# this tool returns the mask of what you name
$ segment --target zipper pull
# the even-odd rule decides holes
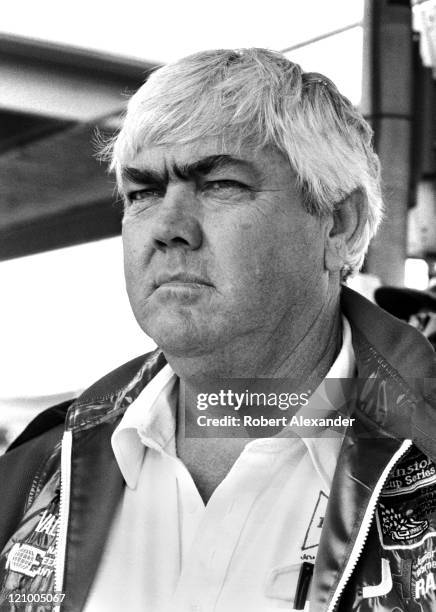
[[[314,564],[306,561],[302,563],[300,570],[294,600],[293,610],[304,610],[305,605],[307,598],[313,574],[314,568]]]

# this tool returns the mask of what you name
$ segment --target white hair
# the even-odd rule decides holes
[[[370,240],[374,236],[382,216],[379,160],[372,147],[372,130],[361,114],[328,78],[316,73],[304,73],[299,66],[278,53],[263,49],[254,48],[238,50],[213,50],[198,53],[157,69],[130,99],[122,129],[105,149],[120,182],[122,168],[147,144],[183,143],[207,136],[231,137],[233,143],[260,147],[272,145],[286,156],[296,174],[306,210],[310,213],[320,215],[332,214],[346,197],[359,189],[368,202],[368,215],[363,231],[344,263],[342,278],[360,269]]]

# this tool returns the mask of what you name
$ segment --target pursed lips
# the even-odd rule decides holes
[[[161,275],[156,279],[155,284],[155,288],[158,288],[164,285],[174,286],[181,285],[191,285],[214,286],[209,281],[199,276],[191,274],[180,273],[178,274],[165,274]]]

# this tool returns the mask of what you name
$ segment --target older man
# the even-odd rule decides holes
[[[56,599],[65,611],[135,610],[191,612],[229,612],[309,609],[313,612],[435,610],[436,506],[434,354],[422,337],[341,285],[348,275],[358,269],[381,217],[379,165],[371,146],[371,130],[360,115],[325,76],[306,73],[279,54],[259,49],[202,52],[157,70],[131,99],[123,127],[109,148],[125,207],[123,226],[126,284],[132,308],[140,327],[156,341],[159,350],[131,362],[105,377],[74,402],[65,417],[62,409],[43,414],[2,459],[1,609],[14,609],[15,602],[38,601],[42,611]],[[343,401],[337,384],[327,395],[315,391],[323,380],[356,378],[367,381],[356,387],[347,431],[335,436],[325,426],[287,436],[285,416],[265,439],[250,439],[241,420],[226,421],[226,437],[207,427],[199,437],[184,435],[199,423],[199,393],[205,381],[292,381],[299,416],[313,414],[320,395],[328,415],[337,415]],[[236,392],[229,388],[221,394],[201,394],[218,401],[229,419]]]

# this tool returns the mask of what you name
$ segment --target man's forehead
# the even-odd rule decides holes
[[[144,143],[136,154],[121,165],[126,166],[138,166],[144,164],[148,165],[153,164],[157,165],[169,161],[174,161],[178,163],[191,163],[208,157],[217,156],[226,156],[238,158],[250,157],[254,155],[255,149],[244,146],[240,146],[236,143],[230,142],[225,142],[223,138],[211,137],[205,137],[188,142],[159,144],[149,143]]]
[[[159,172],[169,172],[173,169],[193,168],[205,173],[209,171],[224,168],[236,167],[250,171],[264,170],[265,163],[274,164],[288,163],[283,154],[273,147],[262,147],[236,143],[230,140],[216,137],[205,137],[188,143],[172,144],[144,144],[136,154],[123,162],[121,166],[122,174],[129,178],[130,169],[147,170]]]

